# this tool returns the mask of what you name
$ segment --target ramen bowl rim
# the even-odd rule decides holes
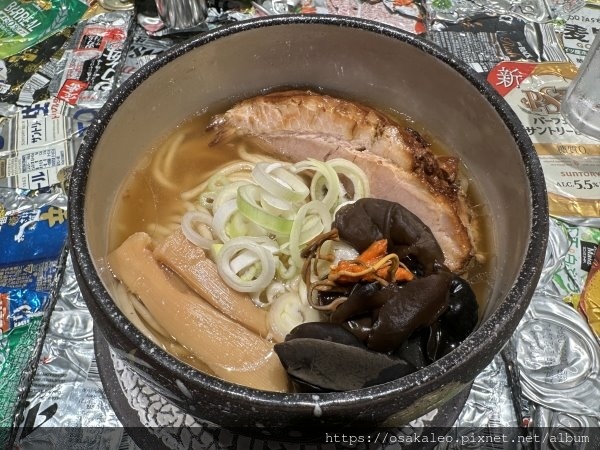
[[[544,259],[548,233],[548,206],[542,169],[530,139],[520,121],[505,100],[482,78],[472,69],[434,44],[395,27],[363,19],[331,15],[292,15],[257,18],[217,28],[195,37],[168,50],[135,73],[117,90],[100,110],[96,119],[89,127],[80,148],[73,168],[68,201],[71,253],[74,260],[95,303],[117,329],[159,367],[175,374],[184,382],[199,385],[210,391],[225,393],[234,400],[275,405],[314,404],[314,393],[276,393],[237,385],[203,373],[185,364],[156,345],[134,326],[119,309],[101,280],[88,248],[84,218],[86,186],[95,148],[114,113],[133,91],[154,72],[185,53],[229,35],[263,27],[287,25],[319,24],[358,29],[390,37],[417,48],[449,66],[476,88],[497,113],[510,132],[520,152],[530,186],[531,202],[533,208],[528,247],[516,280],[495,311],[454,351],[424,368],[397,380],[355,391],[319,393],[319,406],[332,408],[350,406],[360,408],[378,399],[406,392],[481,357],[481,352],[496,354],[506,340],[498,342],[497,335],[503,332],[502,327],[508,325],[514,330],[528,305],[540,274]]]

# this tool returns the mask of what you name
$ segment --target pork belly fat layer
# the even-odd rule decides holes
[[[154,251],[154,257],[176,273],[197,293],[205,300],[224,314],[265,338],[268,334],[267,317],[266,311],[259,308],[253,304],[249,296],[233,290],[223,282],[217,271],[216,265],[208,258],[203,250],[190,242],[184,235],[182,231],[178,230],[166,238]]]
[[[288,390],[288,377],[273,349],[272,344],[241,325],[228,318],[199,297],[176,275],[163,267],[152,255],[152,241],[149,235],[140,232],[132,235],[118,248],[108,255],[108,263],[116,278],[125,284],[129,290],[141,300],[151,314],[172,337],[203,361],[217,376],[234,383],[264,390],[284,392]]]

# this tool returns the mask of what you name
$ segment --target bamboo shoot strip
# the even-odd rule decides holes
[[[233,290],[224,283],[218,274],[216,266],[205,254],[203,250],[190,242],[180,230],[166,238],[154,251],[154,257],[175,272],[199,295],[214,307],[227,316],[263,337],[267,337],[268,329],[265,311],[256,306],[248,296]]]
[[[230,382],[270,391],[288,391],[288,378],[277,356],[274,352],[272,344],[219,312],[190,289],[179,277],[155,260],[152,253],[152,240],[146,233],[138,232],[129,237],[123,244],[108,256],[108,262],[115,276],[124,283],[133,294],[137,295],[154,317],[160,317],[162,326],[181,344],[187,348],[210,367],[216,375]]]

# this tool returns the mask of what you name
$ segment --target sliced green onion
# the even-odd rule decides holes
[[[342,188],[340,194],[339,202],[343,202],[347,200],[356,200],[370,196],[370,187],[368,179],[363,170],[358,166],[350,161],[340,158],[335,158],[327,161],[327,164],[335,170],[339,174],[344,176],[350,180],[353,186],[354,194],[352,198],[347,198],[345,190],[341,182],[340,185]]]
[[[252,251],[243,250],[236,256],[230,260],[230,265],[232,270],[237,273],[247,269],[251,266],[259,262],[258,256]],[[267,250],[274,256],[278,251],[278,247],[269,238],[251,238],[252,241],[260,245]]]
[[[309,159],[295,164],[294,166],[297,171],[310,170],[316,171],[311,180],[310,191],[311,199],[320,201],[326,205],[328,209],[332,209],[337,205],[340,191],[340,182],[336,171],[326,163],[313,159]]]
[[[287,292],[278,297],[272,304],[267,316],[269,326],[273,339],[278,342],[282,342],[292,329],[303,323],[320,321],[320,316],[319,312],[309,306],[304,304],[297,293]]]
[[[237,201],[234,199],[225,202],[214,212],[213,221],[213,228],[218,237],[223,243],[227,242],[231,238],[227,231],[227,225],[231,217],[237,210]]]
[[[343,260],[354,260],[359,256],[359,252],[355,248],[349,244],[343,241],[327,241],[328,246],[327,253],[332,254],[333,258],[332,264],[336,264]]]
[[[212,207],[214,201],[215,195],[215,191],[205,191],[199,196],[198,201],[199,203],[202,207],[210,210]]]
[[[223,245],[222,243],[216,243],[212,245],[209,251],[209,254],[212,260],[215,261],[216,261],[218,253],[219,253]]]
[[[241,186],[249,183],[245,181],[236,181],[222,187],[219,191],[213,194],[213,198],[212,207],[213,212],[220,208],[224,203],[230,200],[236,199],[237,195],[237,189]]]
[[[259,307],[264,309],[270,307],[279,295],[283,294],[286,290],[285,284],[279,281],[275,281],[270,283],[264,291],[252,293],[251,292],[250,296],[254,304]]]
[[[181,228],[184,235],[187,239],[195,245],[203,249],[210,249],[212,245],[218,241],[208,238],[197,231],[196,224],[203,224],[212,235],[213,223],[213,218],[207,213],[196,211],[188,211],[182,216],[181,223]]]
[[[295,214],[293,210],[294,204],[286,200],[283,200],[263,190],[262,190],[260,198],[260,203],[264,210],[272,214],[277,215],[282,215],[286,217],[293,216]]]
[[[252,175],[257,184],[266,191],[279,198],[291,202],[296,202],[304,200],[309,194],[309,189],[301,178],[285,169],[283,163],[275,163],[259,162],[252,171]]]
[[[240,212],[251,221],[268,230],[278,234],[289,234],[293,224],[293,220],[278,216],[270,213],[265,210],[260,203],[261,193],[261,187],[254,185],[246,185],[238,188],[237,205]]]
[[[300,208],[294,220],[291,232],[290,231],[289,248],[290,256],[295,265],[301,268],[303,261],[300,255],[304,245],[319,234],[331,230],[332,217],[326,205],[319,201],[311,201]],[[317,216],[319,223],[315,227],[308,219],[312,216]],[[309,230],[305,230],[305,225],[309,223]]]
[[[300,273],[300,268],[291,262],[287,267],[279,258],[276,263],[276,272],[279,278],[285,280],[291,280]]]
[[[244,237],[240,237],[229,240],[225,243],[217,255],[217,269],[219,274],[227,285],[233,289],[242,292],[257,292],[263,290],[273,281],[275,273],[275,261],[271,252],[253,239]],[[232,266],[232,261],[242,252],[248,252],[252,253],[256,256],[257,260],[256,264],[259,269],[256,274],[252,279],[244,279]]]
[[[226,225],[227,231],[227,235],[231,238],[245,236],[250,235],[250,223],[239,211],[235,211],[230,217]]]
[[[327,211],[327,215],[309,215],[305,218],[301,229],[301,233],[299,237],[299,242],[302,244],[307,242],[311,240],[318,235],[326,231],[327,224],[330,224],[332,221],[331,216]],[[322,213],[325,214],[325,206]],[[324,217],[327,217],[326,221],[324,222]]]
[[[342,204],[370,195],[368,181],[363,171],[353,163],[342,159],[335,159],[325,162],[309,159],[293,165],[277,161],[237,162],[220,169],[193,191],[195,196],[200,195],[203,205],[212,210],[213,216],[207,211],[204,216],[191,214],[182,221],[182,228],[192,242],[200,242],[217,264],[220,275],[230,287],[241,292],[248,292],[257,306],[274,308],[273,317],[280,315],[273,326],[281,330],[281,314],[295,315],[294,324],[301,309],[309,307],[306,297],[306,286],[300,283],[300,299],[296,299],[297,311],[289,310],[278,300],[292,289],[289,285],[300,279],[300,269],[304,262],[300,255],[307,242],[319,234],[330,230],[333,215]],[[325,269],[329,267],[327,261],[322,261]],[[345,187],[354,194],[349,197]],[[283,284],[286,293],[280,292]]]

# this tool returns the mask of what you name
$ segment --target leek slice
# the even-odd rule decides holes
[[[303,303],[298,293],[286,292],[278,297],[273,303],[270,308],[267,317],[269,327],[274,340],[277,342],[283,342],[286,336],[292,329],[301,324],[307,322],[317,322],[321,320],[320,313],[311,307]]]
[[[237,195],[237,190],[239,187],[249,183],[246,181],[236,181],[222,187],[214,196],[212,203],[212,208],[213,214],[226,202],[230,200],[236,199]]]
[[[181,223],[181,228],[184,235],[190,242],[199,247],[206,250],[211,248],[217,241],[213,238],[208,238],[200,233],[197,229],[195,224],[199,223],[207,228],[207,235],[209,232],[212,236],[213,226],[213,219],[210,214],[198,211],[188,211],[182,216]]]
[[[266,288],[273,280],[275,273],[275,260],[271,251],[256,240],[251,238],[243,237],[231,239],[224,244],[217,255],[217,269],[219,274],[227,285],[233,289],[242,292],[257,292]],[[249,258],[257,258],[252,265],[252,269],[256,272],[247,272],[240,270],[248,266]],[[245,261],[242,261],[236,258],[241,258]],[[252,274],[251,279],[248,274]]]
[[[302,201],[309,195],[309,191],[308,187],[300,177],[289,171],[285,168],[283,163],[268,163],[263,162],[257,163],[252,172],[252,176],[257,184],[262,187],[265,191],[282,200],[290,202],[295,202]]]
[[[330,231],[332,222],[332,217],[326,205],[320,201],[311,201],[300,208],[296,216],[290,233],[289,246],[290,257],[295,265],[299,267],[303,266],[303,260],[301,256],[301,251],[304,245],[319,234],[325,232]],[[319,222],[314,222],[314,220],[308,220],[315,215]]]
[[[246,217],[253,222],[262,227],[275,233],[288,235],[292,228],[294,220],[282,217],[272,214],[264,209],[260,203],[261,195],[261,188],[256,185],[246,185],[238,188],[237,204],[238,210]]]
[[[311,199],[320,201],[327,206],[328,209],[332,209],[337,205],[340,193],[340,182],[336,171],[328,164],[311,158],[305,161],[301,161],[294,166],[298,172],[305,170],[311,170],[315,171],[311,181],[310,190]]]
[[[230,236],[227,231],[229,230],[227,225],[231,217],[237,210],[237,203],[236,199],[232,199],[223,203],[214,213],[213,221],[213,225],[215,232],[220,240],[224,243],[230,240]]]
[[[340,158],[335,158],[327,161],[327,163],[340,175],[344,176],[353,184],[353,194],[352,198],[348,198],[346,190],[340,181],[340,193],[339,202],[341,203],[349,200],[353,201],[370,196],[370,187],[368,179],[364,171],[358,166],[350,161]]]

